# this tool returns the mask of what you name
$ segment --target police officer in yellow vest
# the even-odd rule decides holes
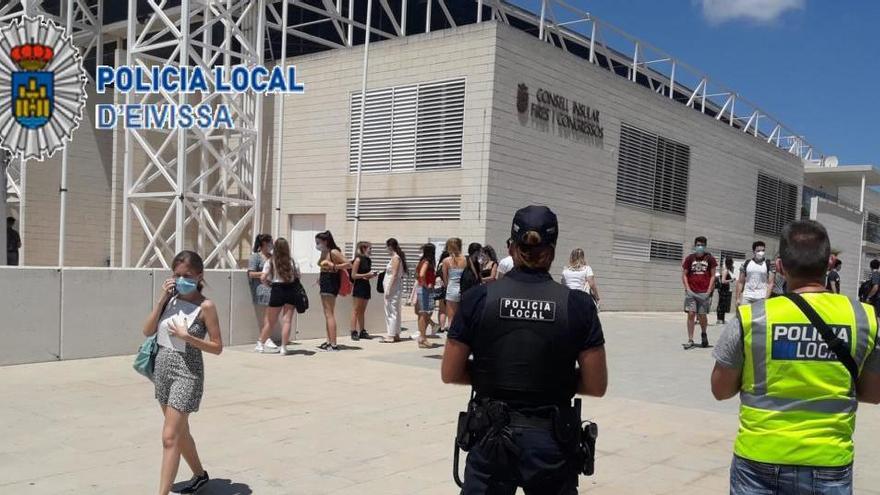
[[[738,307],[737,317],[727,325],[714,351],[716,362],[711,379],[712,392],[718,401],[740,395],[740,423],[730,474],[730,493],[734,495],[762,493],[781,494],[852,494],[853,432],[858,401],[880,404],[880,353],[876,349],[878,328],[874,308],[847,296],[826,292],[824,278],[831,254],[829,237],[825,228],[815,221],[796,221],[784,227],[779,243],[780,258],[777,270],[785,276],[790,294]]]

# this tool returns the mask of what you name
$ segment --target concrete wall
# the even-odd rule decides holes
[[[554,272],[557,278],[572,248],[584,247],[595,271],[605,308],[632,310],[680,310],[683,295],[680,262],[638,262],[616,259],[612,247],[615,234],[683,243],[686,255],[697,235],[708,236],[710,250],[716,253],[721,249],[749,252],[753,239],[766,240],[770,254],[776,251],[775,239],[753,233],[758,170],[802,185],[802,162],[796,157],[609,72],[504,24],[496,27],[495,96],[493,104],[488,186],[487,241],[500,246],[508,236],[513,211],[529,203],[547,204],[559,214],[561,232]],[[622,121],[689,146],[691,153],[686,217],[656,213],[616,203],[618,151]],[[516,106],[519,83],[527,84],[533,102],[538,87],[598,109],[605,136],[602,143],[582,142],[536,124],[534,119],[521,117]]]
[[[109,245],[112,163],[112,131],[95,130],[93,105],[97,103],[112,102],[112,95],[97,95],[90,91],[88,95],[88,105],[84,108],[82,122],[73,135],[69,150],[66,241],[65,265],[70,266],[105,266],[110,255]],[[60,151],[43,162],[27,161],[27,176],[24,206],[26,210],[24,230],[22,234],[23,252],[26,264],[34,266],[57,266],[58,256],[60,187],[62,155]],[[119,173],[120,182],[122,169],[120,164]]]
[[[484,236],[485,192],[484,162],[487,155],[488,122],[491,117],[494,47],[494,25],[486,23],[371,44],[369,56],[368,89],[378,88],[464,77],[466,84],[462,168],[458,170],[383,173],[363,173],[361,198],[445,195],[462,194],[461,221],[360,222],[360,239],[380,244],[393,235],[402,243],[426,242],[429,238],[459,236],[468,241],[482,241]],[[340,245],[351,240],[353,223],[345,220],[346,199],[355,196],[356,175],[349,173],[349,102],[352,93],[361,90],[363,46],[349,49],[339,49],[292,59],[306,87],[306,94],[286,97],[284,109],[282,234],[289,235],[288,219],[290,214],[326,214],[327,225]]]
[[[840,273],[841,279],[841,292],[849,296],[857,297],[860,280],[858,263],[861,249],[862,214],[857,211],[821,198],[813,198],[811,209],[810,218],[823,224],[827,230],[830,238],[832,248],[840,251],[840,258],[843,262]]]
[[[0,323],[0,365],[133,354],[143,340],[142,323],[158,298],[159,288],[169,272],[162,270],[140,269],[76,268],[60,270],[56,268],[0,268],[0,315],[4,315]],[[206,271],[205,295],[217,305],[223,340],[226,345],[250,344],[256,340],[262,320],[262,310],[253,306],[245,271]],[[310,299],[310,310],[298,316],[295,339],[323,338],[326,334],[316,275],[304,275],[303,281]],[[366,327],[375,334],[385,333],[384,314],[380,295],[368,305]],[[348,337],[352,297],[337,298],[336,312],[339,336]]]

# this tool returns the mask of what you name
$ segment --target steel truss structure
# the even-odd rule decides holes
[[[508,24],[558,48],[726,124],[732,128],[790,152],[804,160],[821,163],[822,156],[806,140],[746,98],[662,50],[562,0],[520,0],[516,6],[503,0],[126,0],[54,0],[63,6],[54,14],[44,11],[43,4],[53,0],[13,0],[0,6],[0,23],[25,13],[46,15],[73,32],[74,42],[97,61],[103,61],[105,45],[112,42],[126,51],[115,63],[148,67],[156,65],[200,66],[210,74],[212,67],[272,63],[283,65],[288,57],[324,50],[349,47],[464,25],[490,21]],[[256,94],[234,95],[216,93],[206,96],[173,94],[125,95],[125,103],[226,103],[233,113],[235,130],[118,130],[114,140],[124,141],[123,169],[121,266],[169,266],[173,254],[185,248],[199,250],[209,267],[236,267],[243,244],[264,229],[262,215],[263,168],[272,169],[271,230],[276,237],[281,232],[281,146],[284,136],[283,96],[274,98],[276,127],[274,163],[265,167],[263,148],[263,96]],[[10,197],[22,199],[26,168],[24,163],[7,168]],[[121,9],[125,2],[128,6],[118,21],[103,23],[103,8]],[[65,178],[61,179],[62,214],[59,264],[63,264]],[[363,90],[368,82],[368,56],[365,52]],[[24,207],[19,217],[24,224]]]

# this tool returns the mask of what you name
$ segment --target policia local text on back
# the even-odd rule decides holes
[[[559,231],[556,215],[546,207],[530,206],[517,211],[512,223],[510,252],[516,268],[497,282],[475,287],[463,294],[460,309],[451,326],[442,364],[442,378],[445,383],[472,385],[472,400],[460,418],[456,446],[468,452],[462,494],[512,494],[521,486],[527,495],[576,495],[579,473],[591,474],[597,429],[591,422],[582,427],[579,399],[571,403],[576,393],[600,397],[608,386],[603,334],[594,303],[587,293],[571,290],[553,281],[548,271],[553,261]]]

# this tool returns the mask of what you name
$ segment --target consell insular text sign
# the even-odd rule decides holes
[[[600,115],[599,110],[539,87],[535,95],[534,101],[532,102],[527,84],[520,83],[518,87],[517,100],[517,111],[522,114],[528,112],[529,116],[543,122],[555,122],[559,128],[566,129],[581,135],[599,140],[604,139],[604,130],[600,122]]]

